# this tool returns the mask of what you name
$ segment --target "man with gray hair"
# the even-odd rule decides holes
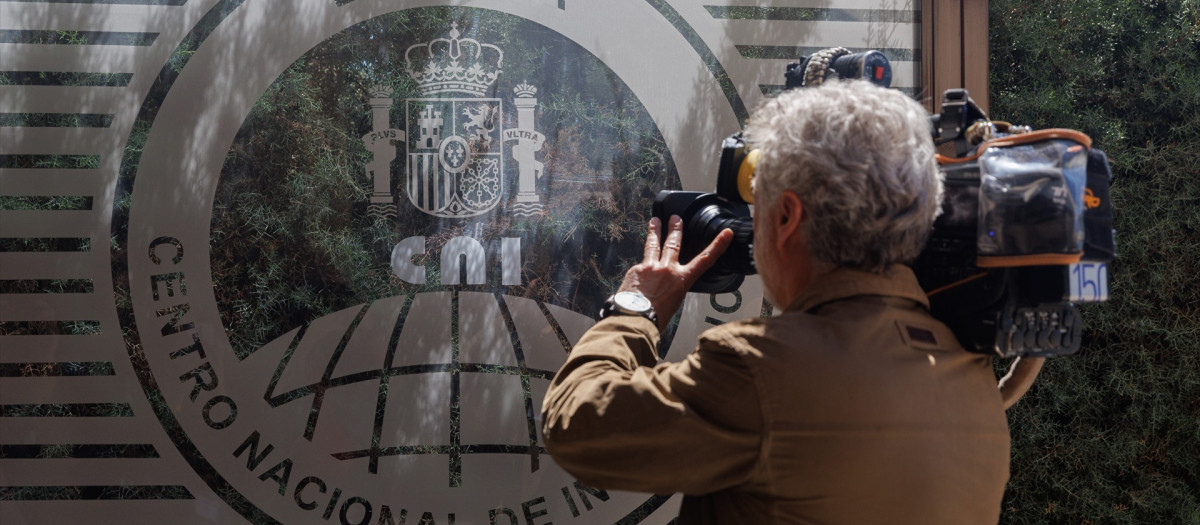
[[[997,523],[1008,472],[1010,437],[990,358],[965,352],[947,327],[929,315],[927,297],[906,265],[920,253],[940,205],[941,186],[924,109],[907,96],[863,82],[832,82],[816,88],[785,92],[757,109],[746,130],[747,140],[761,151],[753,185],[754,258],[769,301],[780,311],[777,316],[724,324],[701,334],[696,350],[680,363],[657,363],[658,335],[682,303],[685,293],[730,243],[732,232],[724,231],[698,256],[683,265],[678,260],[682,234],[681,219],[672,216],[662,245],[658,220],[651,220],[643,262],[632,267],[596,325],[581,338],[551,385],[543,407],[545,443],[557,463],[581,481],[601,488],[685,494],[678,523],[895,523],[954,524]]]

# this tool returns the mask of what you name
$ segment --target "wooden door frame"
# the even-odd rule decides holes
[[[988,0],[921,0],[921,85],[923,89],[921,100],[931,112],[938,111],[943,91],[947,89],[966,88],[974,101],[986,112],[988,107],[989,56],[988,35]]]

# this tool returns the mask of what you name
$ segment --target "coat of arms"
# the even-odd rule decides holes
[[[512,156],[518,165],[518,190],[510,210],[517,216],[531,216],[540,212],[542,205],[535,183],[543,175],[543,164],[535,158],[546,138],[536,131],[536,87],[523,83],[515,87],[512,103],[517,108],[517,129],[504,129],[504,105],[501,99],[485,97],[501,72],[503,52],[496,46],[462,36],[455,24],[448,37],[410,46],[405,53],[405,71],[418,83],[422,97],[404,99],[403,110],[406,130],[390,129],[391,113],[395,104],[390,88],[382,87],[372,91],[373,127],[363,140],[374,159],[365,167],[374,184],[369,213],[378,216],[394,216],[396,212],[391,182],[392,164],[396,156],[396,143],[404,144],[405,150],[402,166],[405,182],[400,186],[411,204],[429,215],[446,218],[465,218],[480,215],[494,208],[505,194],[504,145],[512,143]]]

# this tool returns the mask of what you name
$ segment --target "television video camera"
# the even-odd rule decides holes
[[[1105,153],[1091,147],[1091,139],[1079,132],[1065,129],[1032,130],[989,119],[962,88],[945,91],[939,113],[928,118],[936,145],[954,143],[955,157],[937,156],[945,190],[941,213],[936,220],[929,241],[912,267],[930,300],[931,314],[948,325],[966,350],[1005,357],[1068,355],[1079,350],[1082,322],[1076,303],[1105,301],[1108,297],[1108,264],[1115,256],[1113,213],[1108,191],[1111,174]],[[726,293],[738,289],[746,275],[754,273],[750,185],[759,153],[747,146],[739,132],[723,140],[715,193],[664,190],[655,197],[652,214],[665,222],[672,214],[682,217],[684,236],[679,259],[690,260],[726,227],[734,231],[734,241],[722,256],[690,289],[697,293]],[[885,56],[877,50],[854,54],[843,48],[826,49],[786,67],[786,89],[816,85],[835,78],[866,80],[890,88],[891,68]]]

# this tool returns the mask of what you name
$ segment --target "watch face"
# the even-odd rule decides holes
[[[614,297],[614,303],[620,308],[626,311],[639,313],[648,311],[652,309],[652,305],[646,297],[639,293],[631,292],[619,292]]]

